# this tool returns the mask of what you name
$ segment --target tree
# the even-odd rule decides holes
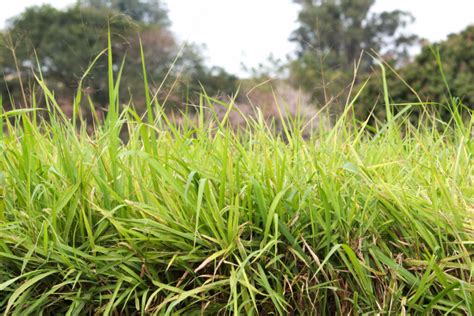
[[[141,22],[145,24],[152,25],[169,26],[170,22],[166,9],[161,0],[78,0],[78,4],[81,6],[97,9],[107,9],[125,14],[129,16],[136,21]]]
[[[426,102],[435,102],[435,107],[446,121],[450,119],[449,105],[452,101],[451,97],[458,97],[465,106],[474,109],[474,92],[472,88],[474,80],[474,26],[470,26],[458,34],[451,34],[446,40],[433,45],[426,44],[412,62],[400,67],[393,65],[397,75],[392,72],[387,72],[387,79],[390,97],[393,103],[413,103]],[[379,99],[382,94],[382,80],[380,72],[375,72],[365,90],[362,96],[363,102]],[[357,113],[360,118],[367,117],[369,110],[363,107],[359,107]],[[383,105],[375,109],[378,117],[384,117]],[[414,121],[420,112],[420,107],[415,107],[412,112]],[[400,76],[406,83],[401,82]],[[442,75],[440,66],[443,71]]]
[[[413,21],[413,17],[406,12],[398,11],[375,13],[370,11],[376,0],[296,0],[301,6],[298,21],[300,25],[293,33],[290,40],[297,44],[296,59],[291,65],[291,72],[293,80],[312,94],[314,99],[320,103],[324,103],[329,97],[336,97],[346,85],[350,84],[353,73],[354,63],[358,61],[362,51],[374,50],[399,60],[407,55],[407,47],[412,44],[416,36],[403,34],[401,30],[409,23]],[[358,70],[360,74],[369,72],[373,63],[372,58],[362,58]]]
[[[23,76],[14,80],[8,80],[1,86],[6,86],[10,92],[15,92],[14,86],[18,80],[23,80],[31,85],[35,82],[32,77],[32,70],[39,74],[40,69],[45,79],[60,99],[71,95],[83,73],[94,59],[107,45],[108,27],[113,35],[114,48],[117,53],[115,63],[119,64],[128,47],[128,38],[137,32],[137,26],[125,16],[119,16],[109,19],[108,15],[100,11],[76,7],[71,8],[65,11],[58,10],[50,6],[44,6],[28,8],[25,12],[11,20],[9,27],[3,35],[5,44],[0,47],[0,54],[4,59],[0,67],[6,78],[15,78],[18,74],[16,63]],[[91,90],[98,92],[93,95],[102,104],[107,100],[106,85],[107,72],[103,70],[107,63],[105,56],[98,61],[98,62],[91,74],[89,83]],[[39,63],[41,69],[36,68]]]
[[[34,80],[32,74],[41,71],[44,78],[60,102],[70,106],[73,94],[84,72],[99,53],[107,47],[108,30],[112,36],[113,52],[113,69],[117,72],[125,58],[122,80],[123,86],[120,91],[123,100],[130,100],[132,96],[137,108],[144,108],[143,77],[141,63],[140,38],[143,46],[149,80],[152,91],[161,85],[164,97],[177,102],[167,102],[174,106],[181,105],[191,97],[196,97],[201,88],[199,82],[210,85],[207,93],[215,95],[222,91],[235,90],[237,85],[235,78],[222,71],[216,72],[205,65],[198,46],[187,46],[183,51],[182,57],[174,64],[173,61],[181,49],[174,36],[165,25],[144,23],[133,19],[126,14],[118,14],[112,10],[98,10],[94,6],[102,1],[91,1],[90,6],[83,3],[63,11],[50,6],[32,7],[10,21],[7,31],[2,34],[0,44],[0,71],[5,75],[0,77],[0,92],[6,101],[11,93],[16,101],[23,99],[22,90],[18,82],[24,82],[30,96],[33,92]],[[107,56],[103,55],[96,63],[84,85],[92,99],[99,105],[106,107],[108,100]],[[165,83],[161,84],[172,63],[174,67]],[[110,2],[117,6],[122,2]],[[37,69],[37,64],[41,65],[41,69]],[[18,78],[19,71],[23,77]]]

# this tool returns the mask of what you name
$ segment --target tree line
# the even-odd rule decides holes
[[[201,47],[195,44],[183,46],[170,30],[171,21],[161,0],[80,0],[73,6],[62,11],[46,5],[28,8],[21,14],[10,20],[0,39],[0,91],[5,105],[16,102],[16,106],[26,106],[36,90],[34,76],[42,76],[55,93],[58,100],[68,105],[79,80],[90,63],[95,61],[95,65],[83,86],[84,91],[93,101],[106,107],[107,99],[107,54],[95,59],[107,46],[108,33],[112,37],[114,70],[118,71],[123,64],[122,81],[127,83],[121,94],[124,100],[132,100],[138,108],[143,102],[142,56],[146,61],[148,75],[153,86],[160,87],[159,92],[172,108],[196,101],[203,87],[210,96],[227,96],[235,93],[242,81],[222,68],[206,66]],[[362,119],[372,115],[383,118],[382,83],[378,60],[383,59],[389,69],[387,77],[390,94],[393,103],[428,101],[449,102],[455,97],[473,109],[474,97],[471,87],[474,78],[474,27],[470,27],[434,47],[426,44],[416,58],[411,58],[409,52],[412,46],[421,44],[416,35],[406,32],[406,27],[415,20],[407,11],[373,12],[374,0],[293,0],[300,5],[297,28],[289,39],[296,43],[297,48],[292,58],[283,64],[288,74],[287,81],[297,88],[301,88],[311,97],[312,103],[320,107],[332,102],[336,111],[341,111],[350,92],[363,86],[364,90],[356,106],[356,114]]]
[[[65,104],[69,104],[80,79],[90,64],[95,62],[94,66],[83,84],[84,92],[97,104],[106,105],[108,100],[107,75],[107,57],[105,53],[96,59],[107,46],[108,37],[110,33],[113,51],[113,64],[116,74],[123,65],[122,80],[127,88],[120,92],[125,101],[129,99],[141,106],[144,100],[143,86],[142,56],[145,60],[149,79],[152,85],[160,88],[161,99],[168,97],[170,106],[178,106],[195,97],[203,85],[210,95],[218,94],[232,94],[237,88],[237,77],[228,73],[221,67],[209,67],[205,64],[201,48],[196,45],[181,45],[170,30],[170,22],[166,9],[159,0],[80,0],[73,6],[65,10],[59,10],[48,5],[30,7],[9,21],[7,29],[3,32],[0,42],[0,69],[3,73],[0,84],[0,93],[4,96],[9,96],[21,107],[21,102],[30,104],[29,98],[22,98],[21,94],[33,95],[35,88],[34,76],[42,76],[55,93],[58,100]],[[3,101],[8,102],[10,97]]]

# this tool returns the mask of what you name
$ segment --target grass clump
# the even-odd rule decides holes
[[[375,128],[354,121],[349,114],[354,101],[333,128],[321,127],[310,139],[303,137],[304,122],[298,118],[283,120],[282,134],[276,133],[265,120],[247,118],[248,129],[233,130],[225,119],[205,119],[204,107],[210,99],[204,96],[198,120],[186,119],[179,125],[172,123],[146,89],[148,114],[146,122],[127,104],[119,110],[118,83],[110,72],[110,105],[107,119],[90,133],[81,123],[78,94],[74,120],[66,119],[59,110],[52,94],[38,77],[45,94],[49,121],[39,120],[37,107],[1,113],[0,164],[0,311],[6,314],[130,314],[358,314],[362,313],[399,314],[473,314],[473,224],[474,192],[472,112],[465,121],[455,114],[453,121],[445,124],[430,116],[414,127],[408,120],[406,110]],[[232,104],[221,104],[233,111]],[[128,139],[121,138],[125,129]]]

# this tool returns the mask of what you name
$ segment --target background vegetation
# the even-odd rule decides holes
[[[470,26],[459,34],[451,34],[447,40],[431,46],[424,46],[420,54],[411,62],[404,64],[388,74],[388,83],[390,91],[390,96],[394,103],[405,103],[432,102],[441,104],[435,105],[441,113],[443,120],[451,119],[451,114],[444,105],[448,104],[453,97],[457,98],[459,102],[474,110],[474,92],[471,87],[474,80],[474,27]],[[374,78],[367,87],[365,97],[367,99],[374,99],[377,95],[381,95],[381,78],[380,73],[375,73]],[[379,108],[374,108],[379,118],[385,114]],[[367,115],[369,109],[360,109],[360,117]],[[413,118],[417,118],[420,111],[414,111]]]
[[[109,26],[113,38],[115,71],[124,62],[123,75],[128,87],[121,90],[121,96],[133,100],[137,109],[145,109],[143,96],[139,42],[141,40],[147,62],[148,79],[154,93],[159,92],[169,110],[180,111],[188,104],[196,104],[203,85],[207,94],[226,100],[241,88],[236,100],[238,104],[249,104],[271,109],[276,105],[269,85],[259,85],[267,80],[274,80],[274,86],[289,90],[290,86],[296,91],[302,89],[308,107],[318,109],[330,102],[332,112],[338,115],[343,112],[349,92],[353,86],[365,86],[363,94],[355,108],[356,116],[362,120],[372,115],[371,122],[384,117],[386,109],[382,101],[381,74],[375,58],[382,59],[393,67],[388,71],[387,78],[393,103],[428,102],[438,101],[446,105],[451,97],[459,97],[463,105],[473,108],[473,99],[471,86],[473,73],[472,57],[474,50],[472,27],[434,46],[419,40],[416,35],[407,33],[404,28],[415,19],[407,12],[398,11],[375,13],[371,10],[376,0],[351,1],[317,0],[297,0],[300,6],[299,25],[290,39],[298,44],[295,54],[290,61],[277,61],[270,59],[267,67],[263,66],[250,72],[251,78],[240,79],[221,68],[206,65],[200,45],[180,43],[171,32],[166,8],[160,0],[132,1],[84,0],[65,10],[58,10],[47,6],[30,8],[10,21],[0,41],[0,69],[4,75],[0,79],[0,89],[6,107],[14,101],[20,107],[31,102],[32,93],[36,88],[33,72],[38,73],[40,64],[43,77],[53,89],[58,100],[67,113],[71,111],[72,96],[79,79],[96,56],[106,48],[107,30]],[[106,55],[97,61],[92,74],[83,85],[84,92],[102,108],[107,109],[107,78],[105,70]],[[421,53],[413,58],[409,54],[410,48],[421,43],[423,47]],[[442,61],[443,78],[438,62],[439,57]],[[449,112],[444,112],[443,119],[450,119]],[[253,99],[249,100],[249,90]],[[449,83],[448,91],[445,81]]]
[[[120,94],[125,98],[132,97],[138,108],[144,109],[143,82],[141,64],[140,40],[143,44],[144,56],[148,60],[147,69],[150,82],[155,83],[156,91],[167,75],[166,86],[161,89],[161,96],[166,96],[173,92],[169,101],[172,106],[180,109],[184,103],[196,100],[203,84],[211,95],[216,95],[220,92],[230,94],[237,90],[237,78],[216,67],[210,68],[205,65],[199,48],[194,45],[181,46],[170,31],[167,13],[158,1],[118,1],[93,0],[77,2],[77,5],[63,11],[47,6],[29,8],[19,16],[10,21],[9,27],[3,37],[3,43],[0,47],[0,68],[4,74],[1,91],[5,97],[5,103],[9,103],[9,95],[22,106],[31,102],[30,98],[35,88],[33,74],[41,72],[43,77],[55,92],[58,100],[66,109],[71,109],[72,97],[80,79],[87,68],[107,45],[107,35],[110,28],[115,53],[113,63],[116,72],[124,62],[123,76],[128,85]],[[87,81],[82,84],[85,91],[99,106],[107,107],[107,57],[104,55],[96,61],[96,65]],[[24,84],[25,98],[21,96],[21,80]]]

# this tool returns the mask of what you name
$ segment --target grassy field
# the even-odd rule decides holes
[[[330,128],[322,126],[310,138],[302,137],[306,121],[299,118],[283,119],[282,129],[277,131],[257,115],[255,119],[248,118],[248,129],[235,130],[229,127],[226,115],[219,119],[206,116],[203,109],[211,103],[204,96],[197,118],[185,120],[179,125],[170,122],[158,103],[146,89],[148,113],[142,118],[129,106],[119,107],[118,82],[110,72],[110,109],[105,121],[96,125],[92,133],[82,123],[79,108],[80,92],[76,97],[73,120],[64,118],[53,97],[40,78],[51,120],[45,121],[38,116],[45,111],[35,107],[1,113],[0,159],[0,312],[13,315],[152,314],[362,314],[473,314],[474,173],[472,128],[474,120],[470,112],[463,121],[456,106],[452,106],[453,121],[444,124],[428,114],[415,126],[406,121],[411,108],[396,115],[387,102],[388,120],[373,127],[354,120],[350,113],[357,100],[347,106],[347,112]],[[229,112],[236,111],[232,104],[219,104]]]

